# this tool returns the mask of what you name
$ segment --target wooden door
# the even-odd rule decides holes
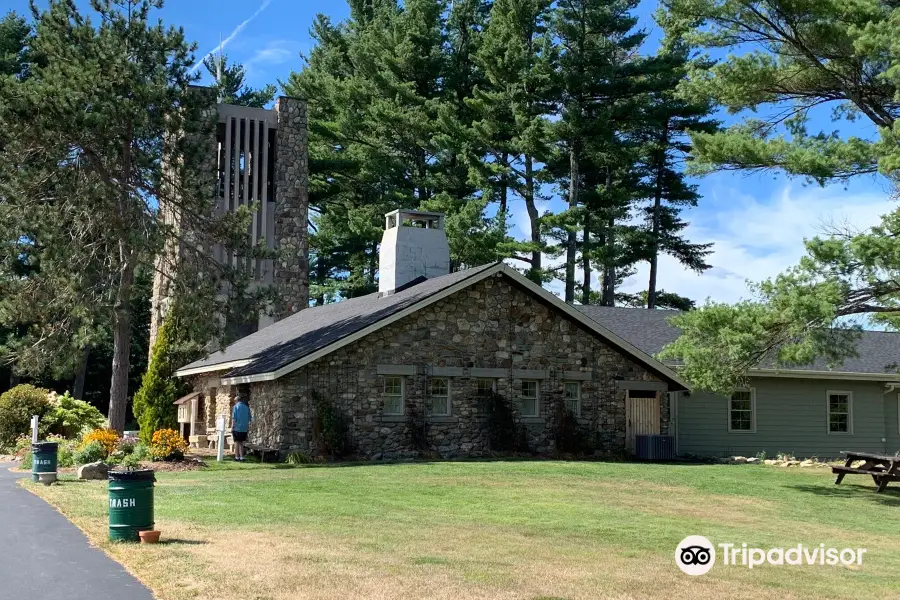
[[[628,390],[626,394],[626,449],[628,453],[635,453],[635,435],[651,435],[660,433],[660,403],[659,394],[654,392],[634,391]]]

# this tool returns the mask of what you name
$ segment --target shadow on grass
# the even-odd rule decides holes
[[[200,540],[190,540],[175,538],[161,538],[157,545],[205,545],[210,543],[208,541]]]
[[[870,487],[855,485],[836,485],[830,483],[826,485],[817,485],[801,484],[784,486],[805,493],[810,493],[829,498],[840,499],[852,499],[859,502],[869,502],[894,507],[900,507],[900,487],[893,488],[889,487],[882,493],[877,493],[874,484]]]
[[[339,460],[298,464],[282,463],[263,463],[256,461],[249,461],[244,464],[252,464],[258,468],[269,468],[275,470],[321,468],[368,467],[377,466],[395,466],[413,464],[418,465],[460,463],[499,463],[503,462],[532,463],[562,462],[615,464],[628,465],[689,466],[708,466],[715,463],[704,461],[683,460],[663,461],[649,461],[630,458],[600,457],[571,457],[567,458],[534,456],[499,456],[495,457],[466,457],[442,459],[438,458],[397,459],[381,460]],[[736,465],[742,468],[748,468],[743,465]]]

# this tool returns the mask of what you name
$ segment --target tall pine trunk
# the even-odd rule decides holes
[[[606,224],[606,230],[604,233],[605,253],[604,276],[601,303],[605,306],[614,306],[615,302],[615,282],[616,278],[615,267],[615,216],[611,212]],[[611,191],[611,172],[607,166],[606,190],[609,195]]]
[[[567,232],[566,251],[566,268],[565,291],[565,301],[568,303],[574,303],[575,297],[575,265],[577,258],[577,233],[574,228]],[[577,142],[573,142],[572,146],[569,153],[570,163],[570,180],[568,205],[570,210],[576,209],[578,202],[579,178],[579,166],[577,152]]]
[[[534,246],[532,251],[531,266],[529,273],[529,277],[537,283],[541,283],[542,258],[541,247],[541,236],[539,216],[535,203],[535,185],[533,171],[533,156],[525,155],[525,183],[526,191],[525,198],[526,208],[529,216],[531,231],[531,241]]]
[[[83,349],[81,357],[73,386],[73,390],[72,394],[74,398],[81,400],[83,399],[88,363],[91,351],[89,347]]]
[[[656,306],[659,248],[660,216],[663,189],[663,183],[666,149],[668,142],[668,135],[669,121],[665,121],[660,150],[657,154],[656,175],[656,181],[652,219],[652,231],[649,282],[648,283],[647,308],[653,310]]]
[[[109,427],[121,433],[124,431],[126,419],[131,337],[131,312],[130,308],[135,266],[134,250],[127,248],[125,242],[120,242],[120,252],[122,263],[114,307],[113,321],[114,339],[109,411],[108,415]]]
[[[499,212],[505,213],[507,212],[508,194],[508,178],[506,169],[508,165],[509,155],[508,153],[504,152],[502,156],[503,172],[500,179],[500,197]]]
[[[586,210],[584,217],[583,239],[582,248],[582,266],[583,274],[582,297],[582,305],[590,305],[591,285],[591,280],[592,274],[590,254],[591,222],[589,211]]]

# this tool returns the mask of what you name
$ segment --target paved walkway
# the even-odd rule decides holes
[[[100,550],[90,545],[85,535],[74,525],[44,501],[20,487],[16,480],[23,475],[9,472],[10,464],[0,463],[0,547],[4,550],[0,561],[0,598],[13,598],[19,600],[153,600],[152,594],[120,565],[108,557]]]

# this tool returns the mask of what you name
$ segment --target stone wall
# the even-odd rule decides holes
[[[314,452],[321,450],[313,429],[313,391],[338,405],[346,420],[350,444],[357,455],[395,457],[417,454],[410,428],[422,427],[429,451],[445,456],[478,456],[490,451],[483,405],[476,396],[477,379],[466,374],[473,368],[503,369],[495,381],[497,391],[518,406],[524,369],[546,372],[547,377],[540,381],[540,416],[516,418],[527,433],[528,449],[540,453],[554,453],[557,409],[563,401],[563,383],[567,372],[578,371],[589,379],[581,382],[581,415],[577,424],[588,435],[596,452],[621,453],[625,446],[625,390],[617,387],[617,380],[657,380],[652,374],[567,318],[554,311],[501,275],[481,282],[401,320],[277,380],[251,385],[251,404],[255,420],[250,439],[284,451],[297,449]],[[422,415],[429,368],[459,368],[460,376],[450,377],[451,416],[410,418],[409,414]],[[378,365],[415,366],[415,374],[405,376],[406,415],[397,417],[382,414],[384,376],[378,374]],[[662,401],[664,434],[668,424],[668,404]]]
[[[281,96],[277,102],[278,128],[276,136],[275,189],[275,244],[278,254],[274,262],[274,281],[279,297],[275,310],[276,320],[295,313],[308,306],[308,165],[307,114],[305,101]]]

